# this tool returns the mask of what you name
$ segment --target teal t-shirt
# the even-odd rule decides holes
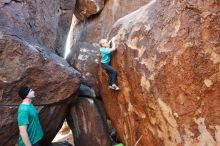
[[[17,116],[18,124],[19,126],[26,125],[27,125],[27,131],[31,144],[35,144],[37,142],[42,139],[43,135],[43,131],[40,123],[38,115],[38,111],[36,109],[33,105],[34,104],[20,104],[19,109],[18,107],[18,112]],[[24,146],[23,140],[22,139],[19,133],[19,138],[18,140],[19,146]]]
[[[111,53],[109,48],[100,48],[101,56],[102,54],[101,63],[109,63],[111,59]]]

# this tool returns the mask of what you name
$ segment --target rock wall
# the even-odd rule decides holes
[[[220,102],[219,97],[219,75],[220,23],[220,1],[201,1],[177,0],[173,1],[165,0],[153,0],[149,3],[136,11],[118,20],[111,31],[110,37],[116,36],[118,51],[113,55],[112,66],[118,70],[118,83],[121,88],[120,92],[116,92],[112,91],[107,88],[107,74],[100,68],[101,95],[107,112],[117,129],[119,136],[126,146],[141,145],[156,146],[160,145],[171,146],[181,145],[200,146],[210,145],[211,146],[219,145],[219,126],[220,122],[219,113],[219,106]]]

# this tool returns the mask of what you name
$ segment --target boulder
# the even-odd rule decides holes
[[[117,46],[118,50],[113,56],[112,61],[112,65],[118,72],[118,83],[121,88],[120,92],[115,92],[108,89],[106,85],[101,87],[101,94],[106,111],[124,144],[129,146],[134,145],[162,146],[187,145],[193,146],[200,145],[219,145],[219,127],[220,119],[218,115],[220,114],[219,99],[220,82],[219,77],[219,65],[220,17],[219,13],[220,3],[216,1],[197,1],[183,0],[185,1],[152,0],[151,2],[134,12],[118,20],[111,31],[110,37],[116,36]],[[100,67],[100,80],[102,86],[107,84],[107,76]]]
[[[39,46],[30,44],[27,42],[16,37],[10,36],[2,36],[0,42],[1,50],[0,57],[1,63],[0,78],[1,96],[0,101],[0,105],[18,105],[21,101],[18,96],[17,92],[22,85],[28,85],[32,87],[36,92],[37,97],[35,101],[36,103],[41,105],[50,104],[66,100],[77,91],[79,87],[80,81],[79,82],[80,73],[75,70],[63,59],[52,53],[44,48],[39,48]]]

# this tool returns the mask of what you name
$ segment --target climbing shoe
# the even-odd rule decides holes
[[[109,88],[117,91],[121,89],[115,84],[112,84],[112,86],[109,86]]]

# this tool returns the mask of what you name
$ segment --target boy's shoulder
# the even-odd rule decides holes
[[[29,111],[30,107],[30,105],[20,104],[18,110],[18,112],[25,112]]]

